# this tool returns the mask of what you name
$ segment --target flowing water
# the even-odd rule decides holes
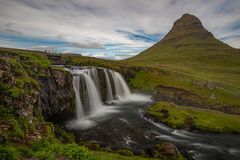
[[[66,127],[76,134],[78,141],[90,141],[98,143],[104,146],[110,146],[117,149],[122,148],[128,148],[137,152],[140,150],[148,148],[154,144],[165,142],[171,142],[177,146],[187,159],[206,160],[240,160],[240,136],[236,134],[218,134],[198,132],[191,132],[183,130],[176,130],[159,123],[155,123],[148,119],[144,118],[143,114],[143,110],[151,104],[151,97],[146,95],[136,94],[132,94],[120,73],[110,70],[102,68],[82,68],[70,70],[74,76],[73,83],[76,99],[76,119],[68,122]],[[101,98],[100,87],[101,89],[98,70],[102,70],[104,76],[107,93],[106,96],[106,101],[112,103],[103,103]]]
[[[104,74],[106,78],[107,93],[107,102],[109,103],[113,102],[114,98],[113,100],[113,93],[111,85],[110,80],[108,73],[108,70],[106,69],[104,69]]]

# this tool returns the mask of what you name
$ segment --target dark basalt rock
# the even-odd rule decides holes
[[[158,144],[154,145],[152,148],[152,156],[156,158],[164,159],[168,158],[166,159],[171,159],[178,160],[182,158],[182,157],[180,153],[175,145],[169,142],[164,142],[166,143]]]
[[[72,82],[72,76],[69,72],[64,71],[49,69],[49,75],[41,77],[38,78],[39,81],[41,85],[40,94],[40,99],[39,104],[41,107],[42,112],[45,118],[50,118],[54,115],[57,115],[66,112],[71,113],[74,109],[74,92]]]

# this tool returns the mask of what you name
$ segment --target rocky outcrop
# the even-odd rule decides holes
[[[42,65],[38,62],[34,62],[35,59],[30,59],[28,62],[28,57],[24,54],[23,56],[13,52],[9,54],[0,54],[0,87],[1,91],[0,96],[0,109],[6,108],[8,110],[13,110],[15,116],[26,116],[30,117],[38,115],[42,116],[47,119],[54,115],[73,111],[75,107],[74,106],[74,92],[72,84],[72,75],[68,72],[60,68],[49,65]]]
[[[157,144],[153,146],[152,147],[152,156],[156,158],[165,159],[170,159],[179,160],[184,158],[182,156],[175,145],[171,143],[167,142],[161,144]]]
[[[71,113],[74,109],[74,92],[72,84],[72,75],[68,72],[58,67],[52,66],[46,56],[39,53],[20,50],[6,49],[0,49],[0,123],[0,144],[12,143],[15,144],[28,144],[33,141],[43,138],[51,138],[55,136],[52,122],[45,122],[48,121],[52,121],[55,115]]]
[[[187,90],[180,88],[175,88],[175,87],[159,85],[159,86],[156,87],[154,92],[153,95],[153,96],[157,102],[158,101],[172,102],[178,105],[189,106],[206,109],[210,109],[222,111],[222,112],[232,114],[240,114],[240,109],[239,111],[238,107],[227,105],[221,104],[216,102],[215,97],[213,94],[209,97],[204,97],[197,94],[192,91]],[[211,83],[207,83],[206,87],[209,87],[209,85],[207,85]],[[211,88],[213,88],[213,85],[211,85]],[[215,88],[218,85],[214,85]]]
[[[74,92],[72,82],[72,76],[70,73],[66,71],[60,70],[49,69],[48,74],[48,76],[42,76],[38,78],[39,81],[41,85],[40,92],[40,97],[39,104],[41,107],[42,112],[45,118],[50,118],[54,115],[56,115],[68,112],[73,112],[74,108]]]
[[[33,107],[37,105],[39,94],[38,88],[31,83],[25,82],[27,83],[22,82],[24,83],[21,88],[17,84],[21,82],[17,77],[17,76],[15,65],[9,62],[0,59],[0,71],[1,75],[0,79],[1,87],[0,85],[1,91],[0,95],[1,107],[7,107],[12,109],[15,110],[15,115],[18,116],[32,116],[33,114]],[[29,89],[31,90],[31,93],[28,93]]]

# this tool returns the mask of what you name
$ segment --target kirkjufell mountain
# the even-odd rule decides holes
[[[238,49],[235,49],[215,38],[213,34],[206,29],[205,28],[200,20],[196,16],[189,14],[184,14],[183,16],[174,22],[173,26],[166,36],[157,43],[148,49],[136,56],[128,59],[127,61],[139,63],[152,63],[161,65],[175,63],[204,63],[218,65],[222,65],[223,62],[225,66],[226,65],[232,65],[232,63],[239,66],[240,65],[238,60],[235,60],[240,58],[240,54]]]

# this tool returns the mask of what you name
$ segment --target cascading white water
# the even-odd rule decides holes
[[[114,71],[110,71],[111,75],[112,76],[115,90],[115,99],[121,99],[126,97],[131,94],[130,90],[125,81],[121,75],[120,73]]]
[[[105,108],[104,107],[100,93],[101,88],[100,83],[98,72],[98,70],[102,71],[105,77],[106,91],[106,103],[109,103],[116,102],[116,100],[121,100],[127,97],[131,94],[130,90],[127,85],[120,73],[110,70],[103,68],[99,68],[90,67],[86,68],[82,68],[71,70],[70,70],[74,75],[73,79],[73,83],[75,94],[75,99],[77,115],[77,120],[81,120],[82,119],[86,116],[97,114],[97,112],[103,108]],[[112,87],[112,86],[114,86],[114,91]]]
[[[94,117],[98,117],[97,122],[101,116],[106,115],[106,114],[118,112],[115,106],[109,106],[111,105],[105,106],[103,104],[102,99],[106,99],[106,103],[111,103],[115,104],[128,102],[130,101],[141,100],[146,101],[143,97],[135,94],[131,94],[130,90],[127,85],[127,84],[121,74],[117,72],[107,69],[103,68],[85,67],[75,69],[68,69],[73,75],[73,85],[75,93],[76,115],[77,119],[69,122],[67,125],[67,127],[72,129],[77,128],[85,129],[96,125],[96,121],[93,120]],[[100,92],[102,91],[107,94],[101,96],[107,96],[101,98]],[[106,84],[106,91],[101,90],[105,88],[99,84]],[[106,77],[102,79],[98,79],[103,76]],[[101,80],[106,80],[104,81]]]
[[[80,77],[78,76],[74,76],[73,79],[73,85],[75,93],[75,99],[76,107],[76,111],[77,119],[81,119],[83,116],[83,110],[82,103],[80,97],[80,93],[79,91],[80,87],[79,89]]]
[[[121,95],[121,96],[126,97],[131,94],[131,92],[126,82],[120,73],[116,72],[114,72],[115,76],[117,80],[117,83],[119,83],[119,85],[121,88],[121,93],[120,91]]]
[[[105,75],[106,80],[107,92],[107,102],[110,103],[113,101],[113,93],[111,85],[110,80],[108,73],[106,69],[103,70]]]
[[[100,96],[94,82],[90,77],[88,74],[84,73],[83,73],[80,75],[84,77],[82,78],[84,78],[87,91],[88,97],[88,101],[89,107],[88,105],[90,112],[90,114],[97,112],[98,108],[102,107],[103,106],[101,100]]]
[[[88,75],[90,75],[92,79],[95,83],[95,84],[97,88],[99,92],[100,90],[100,83],[99,79],[98,72],[97,68],[91,68],[87,69],[88,71]]]

